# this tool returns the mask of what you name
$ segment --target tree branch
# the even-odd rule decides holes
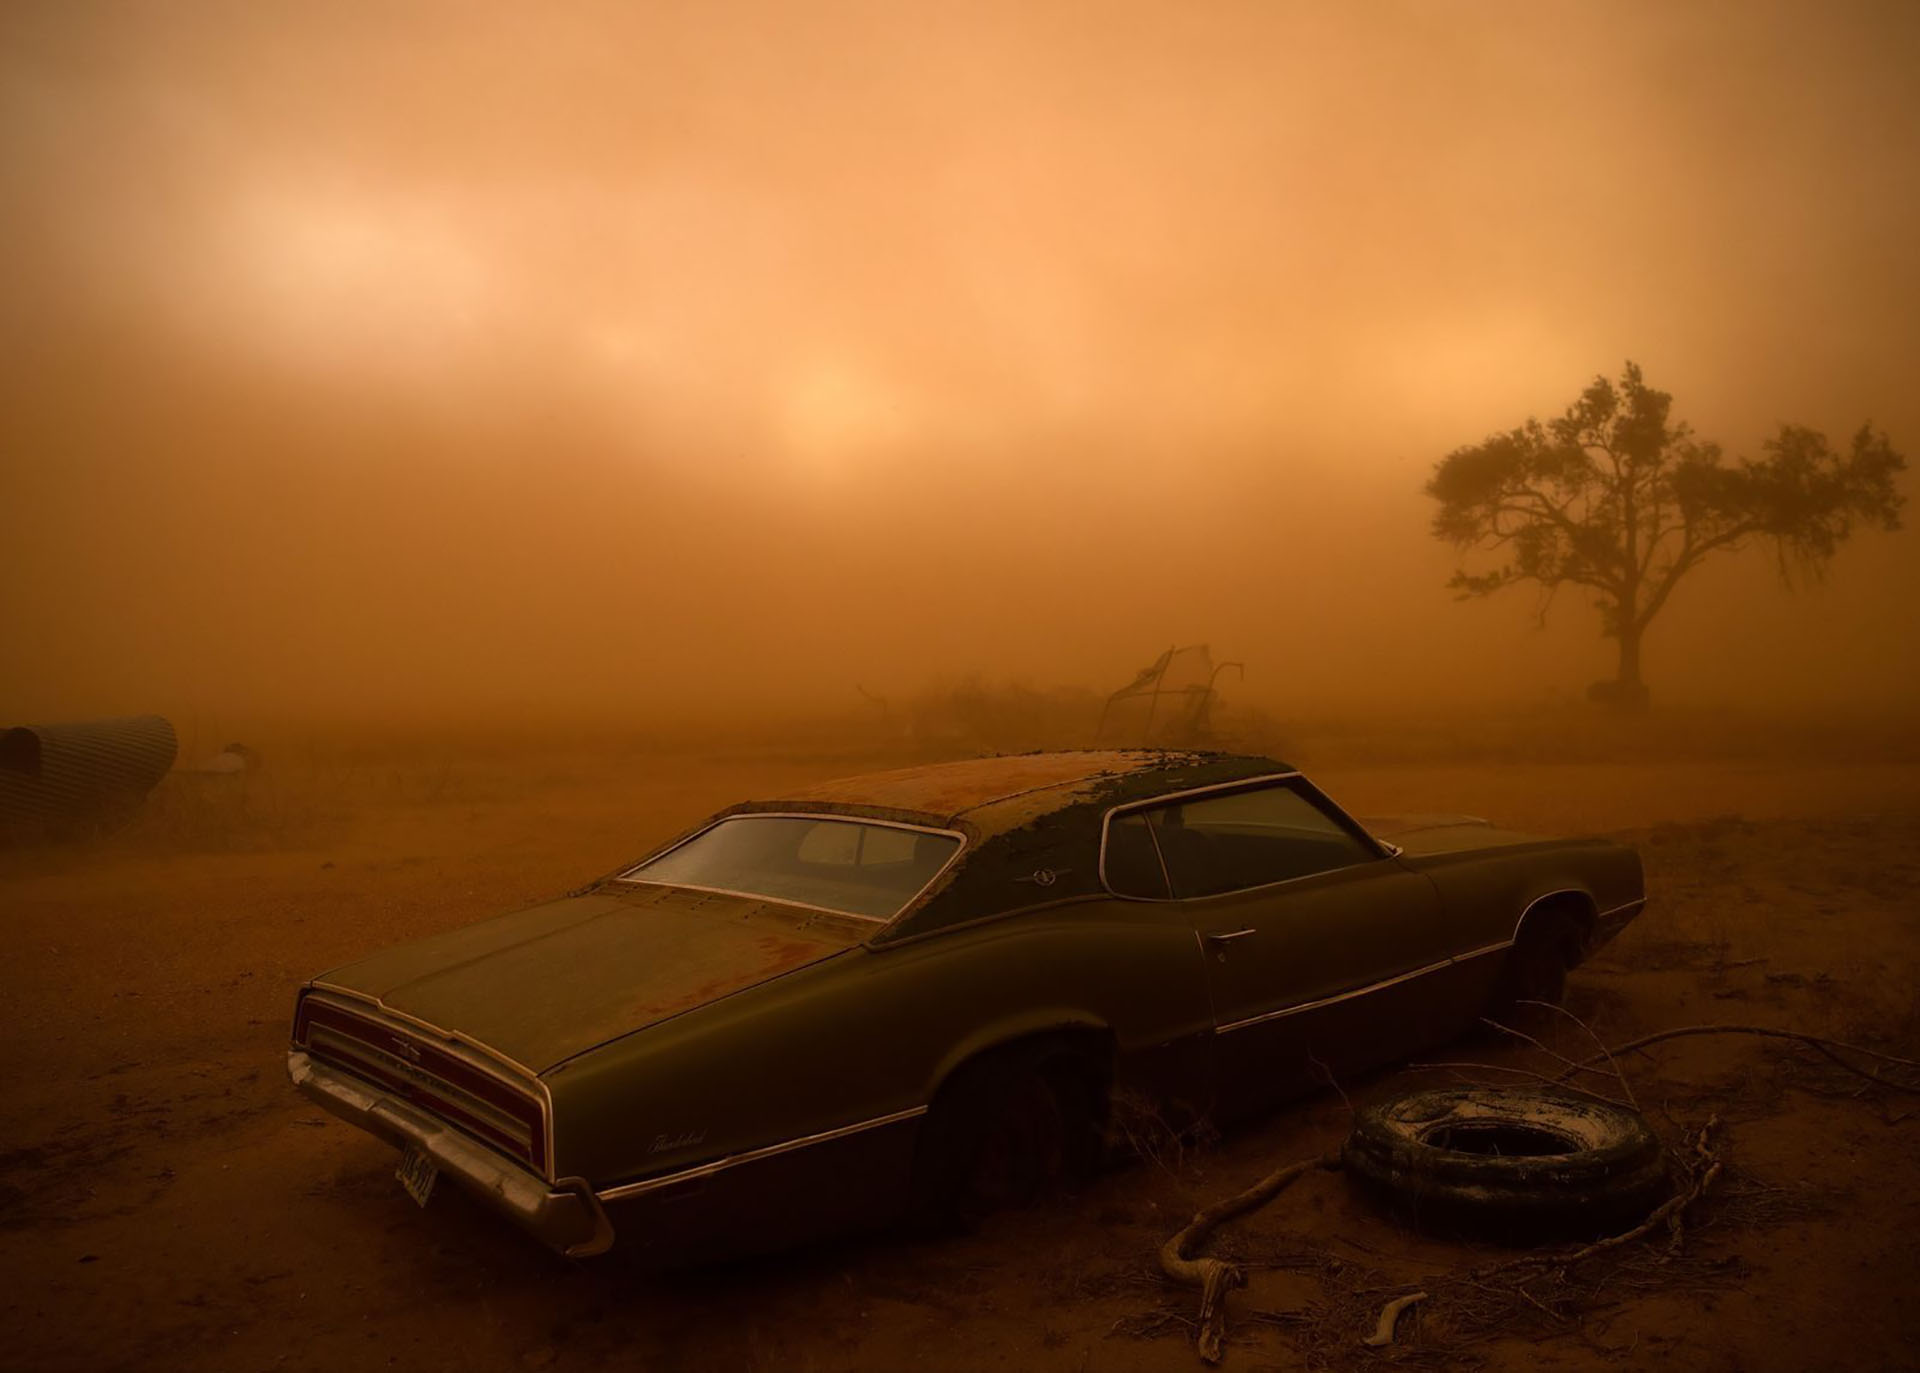
[[[1662,576],[1653,594],[1637,616],[1637,627],[1644,629],[1664,605],[1678,581],[1709,553],[1731,545],[1759,530],[1758,522],[1752,519],[1740,522],[1700,542],[1693,542],[1689,534],[1680,553]]]

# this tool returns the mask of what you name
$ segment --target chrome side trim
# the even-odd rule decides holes
[[[1516,940],[1520,929],[1528,915],[1538,905],[1553,898],[1571,895],[1579,896],[1594,904],[1591,892],[1578,888],[1565,888],[1546,893],[1529,902],[1516,922],[1514,936]],[[1644,895],[1615,906],[1605,911],[1597,911],[1593,919],[1596,926],[1643,907],[1647,899]]]
[[[382,1016],[427,1032],[460,1051],[463,1060],[507,1085],[519,1089],[533,1089],[541,1099],[545,1131],[546,1178],[554,1182],[557,1164],[554,1133],[554,1112],[551,1088],[537,1072],[483,1043],[390,1007],[381,998],[315,979],[307,985],[307,990],[376,1008]],[[500,1064],[507,1065],[525,1077],[515,1077],[501,1071]]]
[[[1314,1010],[1373,993],[1416,978],[1434,973],[1459,963],[1508,950],[1515,942],[1514,938],[1487,944],[1390,978],[1342,993],[1217,1026],[1214,1033],[1221,1034]],[[1641,897],[1621,904],[1599,914],[1595,922],[1605,921],[1644,905],[1647,898]],[[1572,894],[1587,895],[1575,889],[1566,889],[1546,894],[1530,903],[1527,910],[1552,897]]]
[[[1331,996],[1246,1018],[1215,1027],[1215,1035],[1230,1033],[1240,1029],[1322,1008],[1382,990],[1407,981],[1439,971],[1452,965],[1457,960],[1450,957],[1382,981]]]
[[[1533,909],[1545,902],[1564,896],[1577,896],[1586,900],[1590,905],[1594,904],[1590,893],[1581,888],[1564,888],[1544,893],[1530,901],[1522,911],[1515,924],[1513,938],[1517,941],[1520,928]]]
[[[1648,899],[1644,896],[1620,904],[1606,911],[1600,912],[1595,916],[1596,922],[1608,921],[1628,912],[1636,911],[1646,905]]]
[[[1302,776],[1298,768],[1277,773],[1237,779],[1179,791],[1163,793],[1118,805],[1110,809],[1107,815],[1159,805],[1217,792],[1243,790],[1277,781],[1293,779]]]
[[[865,1131],[925,1115],[929,1107],[921,1105],[865,1121],[728,1156],[676,1172],[619,1185],[597,1192],[595,1197],[603,1203],[616,1201],[674,1185],[711,1176],[731,1168],[813,1145],[832,1141]]]
[[[777,811],[751,811],[722,815],[665,848],[616,873],[611,880],[642,885],[708,892],[735,896],[803,909],[816,910],[843,918],[879,925],[887,925],[924,896],[966,852],[970,837],[959,830],[821,811],[817,812]],[[676,882],[659,882],[633,875],[641,868],[672,853],[719,826],[733,821],[758,818],[799,819],[889,828],[950,837],[959,841],[949,859],[918,889],[888,916],[871,916],[753,892]]]

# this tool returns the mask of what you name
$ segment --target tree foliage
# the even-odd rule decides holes
[[[1607,634],[1621,641],[1620,686],[1639,691],[1639,640],[1684,576],[1708,557],[1764,539],[1776,548],[1783,577],[1818,576],[1858,523],[1895,530],[1903,501],[1895,482],[1905,463],[1884,434],[1861,426],[1845,450],[1835,450],[1820,431],[1783,423],[1756,459],[1725,460],[1720,447],[1670,419],[1671,395],[1645,385],[1639,366],[1628,361],[1617,384],[1598,376],[1560,418],[1537,420],[1454,452],[1438,463],[1425,491],[1439,503],[1432,531],[1460,549],[1498,550],[1504,561],[1481,571],[1458,570],[1449,584],[1464,597],[1487,595],[1518,582],[1536,582],[1543,592],[1542,614],[1556,589],[1569,583],[1592,591]]]

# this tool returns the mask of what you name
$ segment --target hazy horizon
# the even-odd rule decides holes
[[[1893,4],[1207,6],[578,5],[21,5],[0,16],[5,416],[0,723],[153,710],[188,717],[562,718],[826,708],[969,676],[1111,689],[1174,642],[1248,663],[1241,696],[1278,712],[1486,705],[1576,698],[1613,663],[1585,595],[1564,591],[1542,630],[1530,589],[1456,605],[1421,485],[1447,451],[1569,403],[1589,379],[1634,358],[1699,432],[1749,456],[1781,420],[1845,437],[1867,420],[1919,455],[1920,10]],[[1911,532],[1860,531],[1819,583],[1787,594],[1763,546],[1700,568],[1649,633],[1646,670],[1656,702],[1896,709],[1920,702],[1920,546]]]

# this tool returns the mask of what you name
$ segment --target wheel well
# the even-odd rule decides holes
[[[1114,1038],[1105,1029],[1091,1026],[1054,1026],[986,1043],[950,1064],[934,1091],[916,1140],[912,1174],[912,1214],[938,1229],[966,1220],[969,1204],[963,1197],[968,1159],[983,1138],[980,1132],[990,1113],[974,1109],[995,1099],[994,1068],[1001,1066],[1017,1071],[1040,1068],[1059,1102],[1061,1080],[1080,1083],[1092,1118],[1060,1137],[1061,1167],[1083,1177],[1097,1165],[1102,1152],[1113,1057]]]
[[[1047,1059],[1049,1068],[1070,1066],[1092,1090],[1096,1110],[1103,1122],[1111,1089],[1115,1044],[1111,1032],[1096,1028],[1068,1026],[1023,1034],[982,1047],[951,1065],[935,1089],[932,1100],[936,1104],[949,1087],[963,1075],[1000,1061]]]
[[[1514,940],[1517,944],[1530,924],[1536,925],[1550,919],[1570,920],[1577,941],[1572,964],[1582,961],[1590,944],[1597,917],[1597,908],[1590,895],[1577,889],[1551,893],[1536,899],[1525,909],[1516,927]]]

